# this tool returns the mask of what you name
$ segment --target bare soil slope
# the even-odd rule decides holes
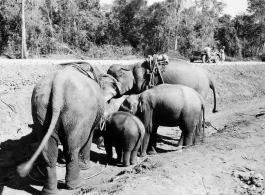
[[[178,151],[176,147],[179,137],[179,132],[177,128],[168,128],[162,127],[158,130],[159,136],[158,140],[159,154],[155,156],[149,156],[144,159],[138,159],[139,164],[128,168],[110,166],[106,168],[104,151],[92,146],[92,160],[96,165],[90,169],[82,172],[83,177],[87,177],[104,170],[101,174],[86,180],[86,185],[81,189],[73,191],[66,190],[63,181],[59,181],[60,194],[264,194],[264,181],[262,180],[265,175],[264,133],[265,123],[263,115],[255,115],[265,109],[264,101],[265,95],[265,64],[254,62],[246,63],[202,64],[196,64],[208,70],[215,83],[217,94],[217,107],[220,111],[215,114],[211,114],[213,98],[211,90],[208,97],[206,111],[207,129],[207,139],[203,144]],[[38,194],[42,188],[42,183],[34,180],[43,180],[41,174],[36,167],[31,171],[31,177],[22,178],[18,177],[15,171],[17,165],[29,158],[38,146],[37,141],[32,131],[32,122],[30,110],[30,101],[32,90],[37,81],[47,73],[62,68],[56,64],[66,61],[28,60],[0,60],[0,172],[0,192],[5,195],[18,194]],[[98,67],[105,72],[111,64],[117,63],[128,64],[133,61],[88,61]],[[58,179],[64,178],[65,169],[58,166]]]

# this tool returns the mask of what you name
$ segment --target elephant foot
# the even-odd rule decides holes
[[[126,167],[130,166],[130,164],[128,163],[124,163],[123,166]]]
[[[91,165],[90,161],[84,161],[86,162],[79,160],[79,168],[82,170],[86,170],[90,168],[91,166]]]
[[[116,160],[112,158],[113,159],[108,159],[107,161],[109,165],[111,165],[116,166],[118,162],[119,163],[121,163]]]
[[[156,155],[157,154],[156,150],[151,150],[146,153],[149,155]]]
[[[138,157],[146,157],[147,156],[146,152],[141,152],[143,153],[139,152],[137,154]]]
[[[57,195],[58,194],[58,190],[56,189],[50,190],[52,189],[43,188],[42,193],[40,194],[45,195]]]
[[[131,162],[130,161],[130,165],[134,165],[138,162],[136,160]]]
[[[220,112],[218,110],[214,110],[211,112],[215,113]]]
[[[117,164],[121,164],[122,163],[122,159],[121,158],[117,158],[116,161]]]
[[[77,180],[69,181],[67,181],[66,185],[68,190],[69,188],[71,190],[79,188],[83,186],[84,185],[84,181],[83,178],[79,177]]]

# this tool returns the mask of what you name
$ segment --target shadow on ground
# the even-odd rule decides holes
[[[34,132],[33,131],[29,134],[24,136],[17,140],[7,140],[1,143],[0,146],[1,150],[0,151],[0,194],[1,194],[5,186],[12,189],[23,191],[28,192],[26,193],[37,195],[42,193],[33,187],[31,186],[37,186],[38,189],[42,189],[44,177],[41,170],[43,169],[44,164],[41,155],[37,160],[34,167],[31,169],[30,176],[24,177],[26,178],[21,178],[16,171],[17,166],[26,161],[33,155],[37,148],[39,144]],[[106,159],[105,154],[95,152],[91,150],[91,161],[94,163],[98,163],[102,165],[106,164]],[[66,189],[65,183],[58,181],[58,189]],[[59,153],[58,160],[64,159],[62,153],[59,149]],[[60,164],[62,168],[59,170],[65,170],[64,165]],[[34,125],[30,124],[27,126],[32,129]]]

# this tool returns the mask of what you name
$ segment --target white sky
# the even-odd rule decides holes
[[[238,14],[246,11],[247,7],[247,0],[223,0],[227,5],[227,6],[224,11],[224,13],[229,14],[234,17],[234,16]],[[113,0],[100,0],[100,3],[112,4]],[[153,4],[155,2],[160,2],[164,0],[147,0],[149,5]]]
[[[247,7],[247,0],[223,0],[227,5],[227,6],[224,11],[224,13],[229,14],[232,16],[234,16],[241,13],[246,11]]]

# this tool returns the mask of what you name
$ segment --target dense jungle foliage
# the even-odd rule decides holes
[[[30,55],[45,55],[55,53],[78,53],[86,56],[95,58],[131,55],[139,54],[144,55],[173,51],[181,56],[188,57],[192,50],[200,50],[208,45],[219,47],[224,46],[227,55],[238,58],[250,58],[255,57],[264,52],[265,34],[265,0],[248,0],[248,12],[238,15],[234,18],[228,15],[223,15],[222,13],[226,5],[220,0],[168,0],[148,6],[146,0],[116,0],[110,5],[100,5],[99,0],[26,0],[25,12],[26,22],[26,29],[27,35],[26,39],[28,51]],[[0,0],[0,55],[5,53],[15,55],[21,54],[21,0]]]

